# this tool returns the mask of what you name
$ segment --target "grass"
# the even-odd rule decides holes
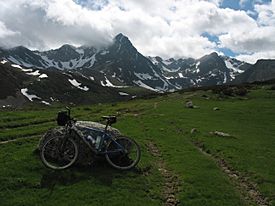
[[[33,152],[38,142],[38,139],[27,139],[0,145],[0,197],[1,205],[161,205],[163,201],[163,191],[164,179],[159,171],[156,158],[151,155],[146,146],[150,142],[156,143],[168,168],[179,177],[181,187],[177,197],[180,201],[180,205],[207,205],[211,206],[220,205],[254,205],[244,199],[229,177],[223,172],[212,158],[201,153],[194,145],[194,141],[201,142],[210,154],[220,159],[224,159],[233,169],[239,171],[240,174],[256,184],[260,192],[275,204],[275,136],[274,118],[275,114],[275,91],[260,87],[249,92],[247,98],[231,97],[220,97],[208,91],[200,91],[180,93],[176,93],[145,100],[141,99],[113,104],[104,104],[76,107],[72,109],[72,115],[82,120],[99,121],[102,115],[115,114],[119,117],[115,126],[124,134],[137,140],[142,148],[142,158],[137,170],[125,172],[117,171],[108,166],[106,162],[99,161],[92,168],[72,168],[66,171],[54,172],[44,168],[39,159]],[[18,137],[24,137],[34,133],[41,134],[48,128],[54,126],[54,122],[50,122],[60,108],[34,109],[29,108],[18,111],[0,111],[0,140],[11,139]],[[198,109],[190,109],[184,107],[186,99],[191,99]],[[214,131],[229,133],[232,137],[221,137],[209,134]],[[197,133],[190,134],[191,128],[197,128]],[[214,111],[213,107],[218,107],[219,111]],[[209,98],[201,97],[206,94]]]

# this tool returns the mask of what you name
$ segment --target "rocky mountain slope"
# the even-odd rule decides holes
[[[137,86],[158,92],[172,91],[193,86],[201,86],[221,84],[230,82],[237,76],[249,68],[252,65],[228,57],[220,56],[216,53],[209,54],[199,59],[172,59],[164,60],[159,57],[146,57],[139,53],[127,37],[122,34],[118,34],[114,39],[112,44],[104,48],[98,49],[98,48],[83,46],[77,48],[70,45],[64,45],[58,49],[41,52],[37,51],[32,51],[23,47],[18,47],[11,49],[0,51],[0,57],[22,66],[27,67],[33,67],[41,69],[50,69],[69,70],[80,73],[93,80],[97,83],[103,86],[114,87],[133,86]]]
[[[38,96],[41,100],[50,103],[51,98],[67,102],[100,102],[101,96],[97,96],[98,100],[93,98],[97,93],[102,95],[104,99],[121,99],[117,90],[130,87],[139,87],[156,92],[163,92],[179,90],[185,88],[192,87],[216,85],[257,81],[263,81],[268,79],[275,78],[274,69],[274,60],[260,60],[254,65],[249,64],[230,57],[221,56],[216,53],[212,53],[204,56],[198,59],[187,58],[173,59],[163,59],[160,57],[145,57],[136,49],[128,38],[122,34],[119,34],[114,38],[112,43],[104,48],[97,48],[90,46],[75,47],[70,45],[64,45],[57,49],[46,51],[33,51],[21,46],[10,49],[0,49],[1,71],[1,88],[8,88],[1,93],[1,99],[13,96],[17,93],[24,94],[20,92],[23,87],[28,85],[28,92]],[[42,78],[38,77],[43,74],[48,77]],[[77,98],[79,94],[82,98]],[[11,65],[16,65],[15,68]]]
[[[234,82],[235,83],[250,82],[248,83],[259,81],[265,81],[273,79],[275,79],[275,60],[258,60],[258,61],[242,74],[238,76]]]
[[[84,104],[104,102],[112,102],[127,99],[131,99],[132,97],[126,93],[112,88],[107,88],[97,84],[93,81],[78,73],[67,71],[62,71],[54,69],[47,69],[26,68],[19,65],[3,60],[0,63],[0,107],[16,106],[20,106],[28,102],[34,102],[49,105],[60,102],[70,104]]]

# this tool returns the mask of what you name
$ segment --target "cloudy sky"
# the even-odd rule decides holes
[[[252,63],[261,58],[275,58],[275,0],[12,0],[6,1],[0,0],[0,47],[11,47],[22,45],[32,49],[45,50],[51,48],[56,48],[66,43],[76,45],[91,45],[101,47],[110,43],[116,34],[121,33],[127,36],[141,53],[148,56],[160,56],[166,58],[192,57],[197,58],[214,51]]]

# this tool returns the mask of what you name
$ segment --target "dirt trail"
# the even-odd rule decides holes
[[[251,182],[248,178],[241,175],[241,173],[235,170],[226,163],[226,161],[212,154],[205,150],[205,146],[200,142],[193,142],[196,148],[203,154],[210,157],[214,160],[224,173],[226,173],[240,192],[245,201],[247,201],[249,205],[251,204],[255,204],[261,206],[270,206],[273,204],[267,199],[269,198],[264,197],[257,188],[256,184]]]
[[[172,171],[168,169],[156,144],[152,143],[154,142],[149,142],[147,145],[149,151],[157,160],[157,167],[164,179],[163,193],[164,201],[164,206],[176,206],[179,204],[179,200],[176,197],[177,193],[178,193],[180,188],[180,184],[178,178]]]

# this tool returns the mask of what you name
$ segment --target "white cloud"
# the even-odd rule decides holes
[[[17,33],[8,29],[4,23],[0,21],[0,38],[4,38],[8,36],[12,36],[17,34]]]
[[[0,47],[5,41],[5,46],[12,46],[23,45],[31,48],[42,49],[54,48],[66,43],[77,45],[85,45],[103,46],[110,42],[114,35],[121,32],[128,36],[139,51],[146,55],[157,55],[165,57],[199,57],[205,54],[216,50],[220,47],[225,47],[239,53],[252,53],[251,57],[268,54],[275,45],[273,34],[275,30],[274,9],[274,1],[270,4],[256,4],[255,9],[259,16],[257,21],[250,17],[245,11],[219,8],[222,0],[129,0],[88,0],[84,2],[79,0],[10,0],[1,3],[0,12]],[[218,44],[202,36],[205,32],[218,37],[220,41]]]
[[[237,56],[236,58],[240,60],[245,61],[252,64],[255,64],[257,60],[262,59],[275,59],[275,48],[274,50],[265,52],[258,52],[250,54],[242,54]]]

